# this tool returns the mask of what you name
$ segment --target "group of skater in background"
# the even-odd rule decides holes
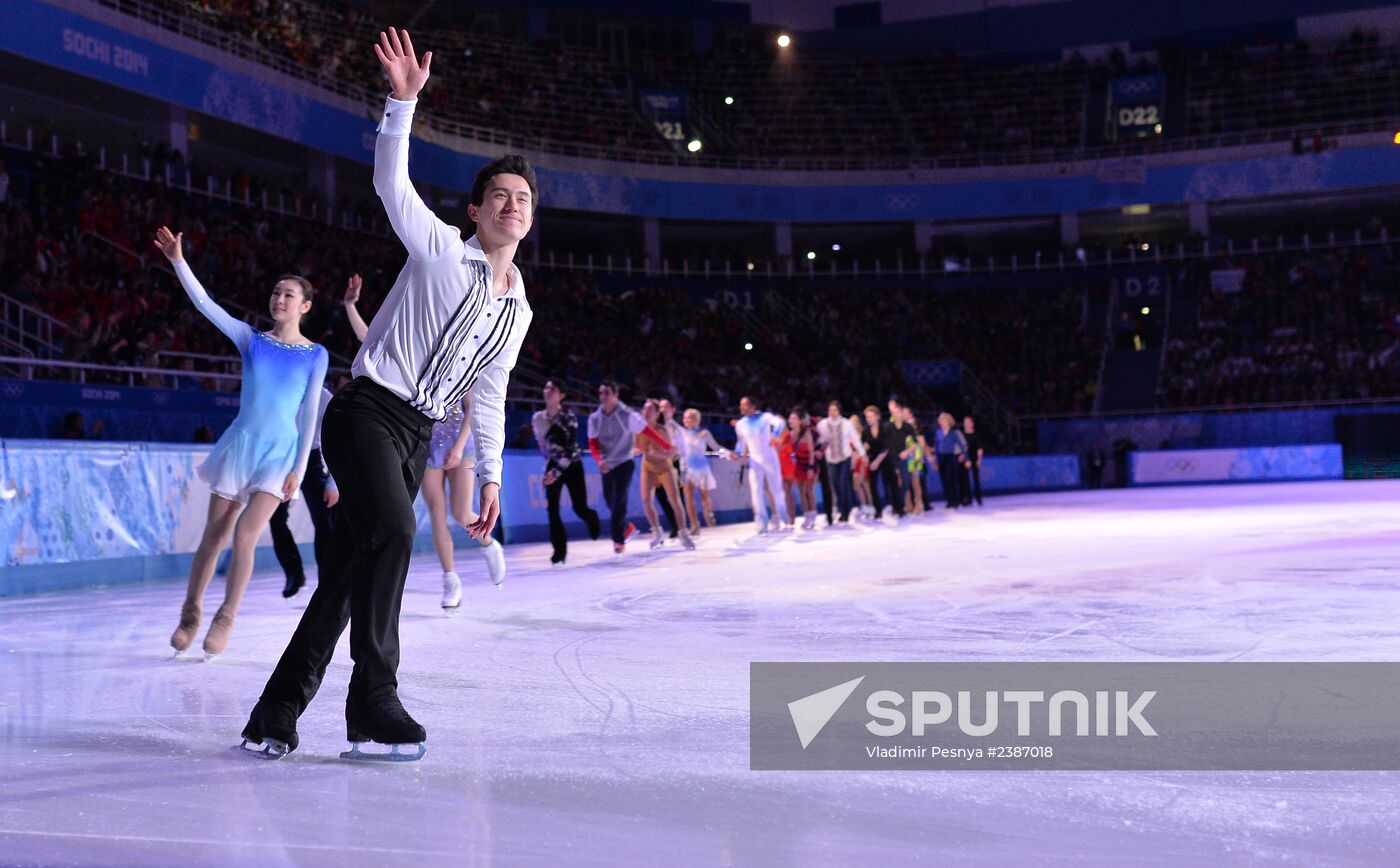
[[[982,504],[980,473],[985,452],[973,417],[965,416],[960,427],[950,413],[941,413],[930,440],[910,407],[898,398],[888,400],[888,418],[872,404],[860,415],[844,416],[839,401],[828,402],[825,416],[815,421],[804,408],[794,408],[785,418],[764,410],[756,395],[741,398],[739,418],[730,420],[737,442],[733,450],[722,447],[694,407],[679,414],[670,399],[645,399],[639,410],[621,402],[619,384],[607,380],[598,387],[598,407],[587,416],[586,446],[601,474],[610,535],[615,556],[624,555],[628,541],[639,532],[628,511],[633,478],[637,473],[652,549],[664,545],[667,536],[656,510],[665,515],[670,537],[691,550],[703,528],[716,525],[711,493],[719,486],[710,457],[743,462],[757,534],[795,529],[799,510],[806,530],[818,527],[818,515],[825,514],[827,526],[846,524],[854,518],[870,521],[913,516],[929,510],[928,477],[937,472],[947,509]],[[567,536],[561,512],[562,493],[567,489],[573,510],[596,540],[601,532],[601,518],[588,504],[577,416],[563,405],[565,394],[551,381],[544,387],[545,408],[533,415],[532,428],[543,457],[553,565],[562,566],[567,558]],[[817,488],[822,492],[822,508],[817,509]]]

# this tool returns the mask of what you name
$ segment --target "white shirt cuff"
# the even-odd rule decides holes
[[[417,100],[405,101],[399,100],[389,96],[387,100],[383,116],[376,132],[386,135],[405,137],[411,134],[413,116]]]

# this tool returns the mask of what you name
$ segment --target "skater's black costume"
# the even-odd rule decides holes
[[[375,318],[352,368],[356,378],[333,397],[324,419],[323,452],[341,493],[331,558],[300,622],[253,712],[243,736],[251,742],[279,741],[296,748],[295,722],[316,693],[341,633],[349,621],[354,664],[346,710],[348,740],[392,744],[424,741],[426,733],[399,704],[397,685],[400,605],[417,526],[413,505],[425,468],[432,425],[469,391],[476,444],[476,475],[481,484],[500,483],[507,383],[532,316],[518,270],[510,265],[510,289],[500,297],[493,292],[493,270],[476,237],[467,240],[434,215],[414,191],[407,172],[408,142],[415,102],[389,99],[377,138],[374,181],[395,230],[409,252],[409,259]]]

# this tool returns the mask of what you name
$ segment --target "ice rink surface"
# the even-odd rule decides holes
[[[460,615],[443,616],[436,559],[416,558],[403,605],[401,699],[429,731],[426,759],[410,764],[351,764],[339,760],[349,656],[345,640],[300,728],[301,748],[281,762],[260,762],[229,751],[301,611],[280,598],[281,575],[256,575],[225,657],[213,663],[171,661],[167,640],[177,621],[182,583],[0,599],[0,864],[202,865],[492,865],[1135,864],[1398,864],[1400,856],[1400,773],[753,772],[748,769],[748,664],[752,661],[1400,661],[1400,481],[1255,485],[1066,493],[995,498],[982,510],[934,514],[895,525],[824,529],[753,540],[750,524],[706,530],[693,554],[673,544],[649,553],[644,541],[616,563],[606,542],[574,541],[567,569],[550,570],[546,544],[509,547],[510,575],[502,590],[493,589],[475,550],[457,553],[466,593]],[[215,609],[223,581],[216,578],[205,612]]]

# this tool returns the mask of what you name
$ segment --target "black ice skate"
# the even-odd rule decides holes
[[[409,762],[420,760],[425,754],[426,731],[407,712],[396,698],[374,704],[352,715],[347,703],[347,739],[351,744],[350,750],[340,753],[341,759],[376,761]],[[388,752],[361,749],[370,743],[389,747]]]
[[[280,759],[296,749],[299,743],[299,739],[295,729],[295,721],[279,721],[271,719],[272,716],[261,712],[259,706],[255,708],[241,735],[243,740],[238,749],[244,753],[261,759],[272,760]]]

